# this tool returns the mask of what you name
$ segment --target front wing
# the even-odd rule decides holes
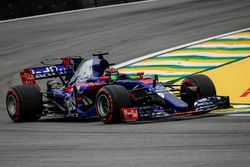
[[[225,108],[229,108],[230,106],[229,96],[214,96],[213,97],[209,97],[197,100],[194,105],[195,109],[194,110],[182,111],[174,111],[170,108],[167,112],[162,108],[158,106],[135,107],[131,108],[122,108],[121,111],[122,116],[125,121],[133,121],[146,120],[162,118],[166,118],[172,116],[177,116],[182,115],[193,114],[206,113],[213,110]]]

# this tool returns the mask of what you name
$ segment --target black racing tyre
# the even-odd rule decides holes
[[[20,86],[15,86],[9,89],[7,94],[6,101],[6,105],[7,111],[11,119],[15,122],[29,122],[36,121],[41,118],[43,108],[42,95],[41,93],[35,86],[31,85],[18,85]]]
[[[131,104],[129,95],[125,87],[124,87],[120,85],[109,85],[101,88],[98,93],[96,99],[96,111],[99,117],[103,122],[107,124],[116,123],[121,123],[122,121],[122,116],[120,110],[122,108],[127,108],[131,107]]]
[[[184,79],[181,85],[181,99],[186,102],[188,103],[190,109],[194,109],[194,102],[199,99],[208,97],[212,96],[216,96],[216,90],[213,82],[208,76],[201,74],[196,74],[198,75],[193,75],[188,77]],[[190,89],[188,89],[192,87],[197,87],[197,90],[195,91],[190,91]]]

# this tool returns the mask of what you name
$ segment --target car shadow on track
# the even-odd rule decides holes
[[[85,123],[96,122],[100,121],[99,118],[87,119],[71,118],[43,118],[38,121],[39,122],[63,122],[67,123],[65,122],[71,123],[75,123],[73,122],[77,123],[82,122],[80,123]]]
[[[147,124],[154,123],[164,122],[181,121],[185,121],[197,119],[201,119],[213,117],[218,117],[223,116],[223,114],[209,113],[208,114],[200,115],[190,115],[180,116],[176,116],[165,118],[150,120],[145,120],[139,121],[133,122],[135,121],[127,122],[122,123],[122,124],[133,125]],[[58,122],[63,123],[87,123],[98,122],[102,123],[98,118],[90,119],[69,118],[68,118],[43,118],[37,122],[49,122],[54,123]],[[108,124],[111,125],[118,125],[116,124]]]
[[[207,113],[209,114],[199,115],[191,115],[179,116],[175,116],[166,118],[150,120],[146,120],[134,122],[126,122],[126,124],[136,125],[136,124],[140,125],[141,124],[148,124],[153,123],[166,122],[181,121],[185,121],[199,119],[203,119],[213,117],[219,117],[223,116],[223,114]]]

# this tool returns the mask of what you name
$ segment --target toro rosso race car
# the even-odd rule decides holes
[[[87,60],[80,57],[72,57],[60,58],[60,64],[49,64],[48,60],[41,62],[44,66],[40,67],[24,69],[20,74],[23,85],[11,87],[8,91],[6,101],[7,111],[11,119],[15,122],[19,122],[36,121],[43,116],[52,116],[75,117],[87,119],[99,117],[104,123],[118,123],[126,121],[133,121],[162,118],[186,114],[202,114],[218,108],[230,108],[229,97],[225,96],[217,96],[215,87],[211,79],[206,76],[201,74],[189,76],[183,80],[182,85],[171,85],[159,82],[157,74],[153,77],[148,76],[144,76],[143,72],[138,73],[136,78],[131,78],[129,75],[120,73],[116,70],[111,68],[111,64],[107,60],[102,57],[109,53],[99,53],[94,55],[93,59]],[[36,81],[46,79],[44,91],[38,86]]]

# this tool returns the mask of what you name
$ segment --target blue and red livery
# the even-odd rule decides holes
[[[215,109],[230,107],[229,96],[217,96],[215,87],[211,79],[206,76],[201,74],[189,76],[183,80],[182,85],[171,85],[164,83],[158,81],[158,76],[144,76],[143,72],[138,73],[136,78],[132,78],[127,74],[121,74],[116,70],[111,68],[109,62],[102,57],[108,53],[95,54],[93,59],[87,60],[80,57],[68,57],[60,59],[60,63],[51,65],[43,61],[44,66],[40,67],[24,69],[20,74],[23,85],[15,86],[9,89],[6,99],[7,110],[10,117],[14,122],[36,121],[43,116],[52,116],[75,117],[88,119],[95,118],[99,118],[105,123],[119,123],[125,121],[133,121],[162,118],[186,114],[203,114]],[[47,80],[45,88],[38,85],[37,80]]]

